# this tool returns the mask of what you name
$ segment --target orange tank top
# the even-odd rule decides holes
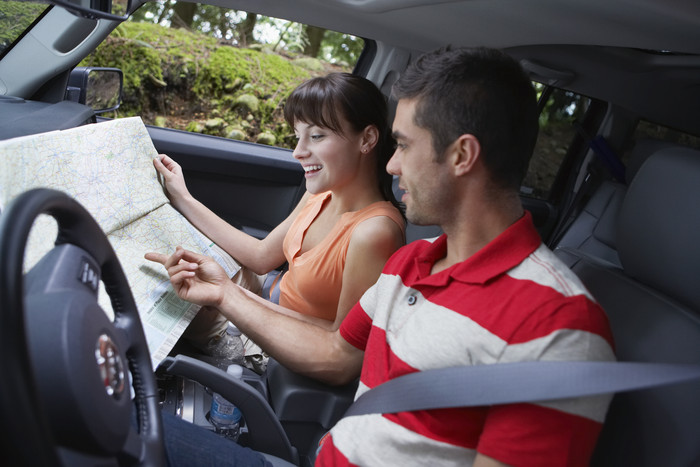
[[[402,216],[396,207],[387,201],[376,202],[358,211],[344,213],[324,239],[315,246],[302,254],[299,254],[306,231],[319,214],[324,204],[331,196],[330,191],[312,196],[294,221],[284,239],[283,250],[290,268],[283,276],[280,283],[280,305],[298,312],[331,321],[335,320],[342,284],[342,279],[349,242],[355,227],[364,220],[378,216],[388,216],[405,232],[405,224]]]

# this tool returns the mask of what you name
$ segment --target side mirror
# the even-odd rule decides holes
[[[92,108],[96,114],[117,110],[121,102],[123,79],[123,75],[121,69],[111,68],[85,67],[76,67],[70,75],[66,92],[66,99],[84,104]]]
[[[82,17],[90,19],[102,19],[118,21],[125,21],[133,10],[132,0],[49,0],[52,4],[60,6]]]

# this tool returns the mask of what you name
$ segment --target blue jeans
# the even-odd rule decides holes
[[[259,453],[249,448],[243,447],[232,441],[222,437],[213,432],[185,421],[169,413],[162,413],[166,453],[169,467],[195,467],[200,466],[204,467],[225,466],[259,466],[271,467],[270,463]]]

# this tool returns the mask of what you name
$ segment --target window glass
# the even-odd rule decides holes
[[[0,3],[0,57],[7,51],[16,40],[22,36],[25,32],[41,15],[48,7],[48,3],[38,2],[16,1],[2,0]]]
[[[590,106],[590,99],[569,91],[558,89],[549,88],[538,83],[534,83],[539,99],[547,99],[541,109],[539,122],[540,126],[537,143],[521,191],[523,195],[540,199],[547,199],[560,167],[576,134],[575,122],[580,121]]]
[[[632,149],[636,141],[648,139],[658,140],[681,145],[700,150],[700,137],[676,130],[669,127],[644,120],[640,120],[636,126],[632,140],[628,149]],[[631,159],[634,151],[628,150],[621,155],[622,162],[627,166],[635,165]]]
[[[664,126],[647,121],[641,120],[638,124],[635,131],[634,140],[647,139],[655,139],[679,144],[697,149],[700,149],[700,137],[681,132]]]
[[[147,124],[290,148],[294,146],[293,130],[284,123],[282,110],[286,97],[301,82],[311,77],[338,71],[351,71],[365,45],[363,40],[352,36],[296,23],[214,6],[176,2],[147,2],[130,20],[121,24],[80,66],[120,67],[124,74],[123,103],[113,117],[140,116]]]

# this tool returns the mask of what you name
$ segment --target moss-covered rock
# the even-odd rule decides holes
[[[194,121],[192,121],[187,124],[185,130],[189,132],[200,133],[204,133],[205,131],[205,125],[200,122]]]
[[[321,72],[325,69],[321,61],[315,58],[309,57],[301,57],[296,59],[291,62],[295,65],[310,71]]]
[[[230,126],[225,129],[225,136],[230,139],[241,140],[247,140],[247,134],[242,128]]]
[[[235,98],[233,104],[233,108],[245,115],[252,113],[258,112],[260,107],[260,103],[258,98],[251,94],[242,94]]]
[[[238,77],[237,78],[232,81],[232,82],[225,85],[224,87],[224,91],[228,92],[232,92],[238,89],[243,83],[243,82],[242,78]]]
[[[208,119],[204,124],[205,128],[208,133],[215,133],[220,131],[226,126],[226,122],[222,118],[218,117],[216,118]]]
[[[256,142],[260,144],[271,145],[271,146],[276,144],[276,138],[274,134],[267,132],[263,132],[257,135]]]

